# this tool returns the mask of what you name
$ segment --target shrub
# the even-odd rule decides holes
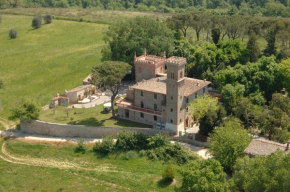
[[[13,109],[12,110],[12,118],[20,118],[20,119],[29,121],[33,119],[35,120],[38,119],[41,110],[41,106],[37,100],[31,98],[29,99],[23,99],[16,103]]]
[[[79,139],[77,143],[77,146],[74,151],[77,153],[85,153],[86,150],[84,144],[84,140],[83,139]]]
[[[32,21],[32,27],[36,28],[40,28],[42,25],[42,18],[39,14],[38,16],[35,16]]]
[[[52,20],[53,18],[51,14],[47,14],[44,16],[44,20],[46,24],[48,24],[52,23]]]
[[[18,32],[14,29],[10,29],[9,34],[10,39],[14,39],[17,38],[18,34]]]
[[[147,148],[148,143],[148,139],[147,141],[148,136],[144,135],[144,134],[132,132],[127,131],[123,131],[118,134],[117,139],[116,147],[120,150],[131,150],[138,149],[138,150]]]
[[[167,166],[164,170],[162,174],[162,179],[166,181],[173,181],[173,180],[175,177],[175,171],[172,166]]]
[[[138,153],[135,151],[129,151],[127,152],[122,155],[122,159],[125,160],[136,159],[138,157]]]
[[[159,133],[153,136],[148,139],[149,143],[148,144],[149,148],[155,148],[165,146],[169,144],[170,142],[169,143],[169,138],[165,135],[161,133]]]
[[[114,139],[113,136],[109,136],[111,135],[103,137],[102,142],[96,142],[95,147],[94,145],[93,150],[95,153],[99,153],[103,155],[106,155],[114,151],[115,147],[114,143]]]

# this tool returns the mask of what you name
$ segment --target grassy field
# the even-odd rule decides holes
[[[0,25],[0,78],[4,80],[4,88],[0,90],[0,95],[2,106],[0,116],[8,117],[10,109],[19,98],[23,97],[32,96],[38,99],[42,105],[48,104],[49,100],[57,93],[62,94],[65,89],[70,89],[80,85],[82,81],[90,72],[92,67],[100,63],[100,56],[101,50],[104,45],[103,39],[103,32],[107,30],[107,25],[66,21],[58,20],[54,20],[52,24],[42,26],[42,28],[34,30],[31,26],[32,17],[26,16],[3,15]],[[15,28],[18,32],[18,39],[9,40],[8,33],[11,28]]]
[[[129,159],[125,152],[104,157],[98,157],[93,153],[88,150],[92,147],[88,147],[87,153],[82,154],[73,152],[75,145],[54,143],[54,144],[29,143],[21,141],[12,140],[8,140],[5,144],[6,155],[12,159],[14,164],[0,160],[0,190],[5,191],[105,191],[174,191],[174,187],[180,185],[180,175],[177,173],[177,181],[176,185],[166,185],[161,182],[161,175],[163,170],[167,165],[157,161],[149,161],[144,157],[140,157],[138,153],[130,151]],[[18,165],[15,162],[30,163],[40,166]],[[73,168],[69,168],[68,165],[73,165]],[[51,167],[45,167],[45,165],[51,165]],[[178,170],[179,166],[173,166]],[[0,154],[4,156],[3,151]]]
[[[163,20],[173,15],[172,14],[164,13],[144,12],[120,10],[102,10],[94,8],[89,8],[85,9],[79,8],[15,8],[13,9],[6,9],[0,10],[0,14],[26,15],[33,16],[39,14],[45,14],[49,13],[53,15],[55,19],[68,20],[81,21],[98,23],[103,24],[112,24],[117,23],[124,20],[138,16],[147,16]]]
[[[43,121],[51,122],[55,123],[70,124],[84,125],[91,126],[103,126],[126,127],[140,127],[144,128],[149,127],[151,128],[152,126],[147,125],[130,121],[119,119],[117,120],[111,119],[111,113],[107,113],[103,112],[103,108],[102,104],[92,108],[80,109],[82,108],[75,108],[69,109],[69,118],[67,115],[67,108],[59,107],[55,109],[51,109],[41,112],[40,118],[39,119]]]

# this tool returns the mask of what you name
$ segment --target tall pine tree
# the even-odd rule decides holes
[[[257,40],[257,36],[254,32],[250,32],[249,36],[249,40],[247,44],[247,49],[249,53],[249,58],[250,62],[256,62],[258,60],[260,53],[259,44],[258,46]]]

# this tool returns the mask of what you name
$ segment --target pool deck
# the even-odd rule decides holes
[[[111,100],[110,96],[103,95],[105,96],[101,96],[97,99],[89,103],[79,104],[74,104],[70,106],[70,108],[74,107],[75,108],[89,108],[94,107],[101,104],[108,102]]]

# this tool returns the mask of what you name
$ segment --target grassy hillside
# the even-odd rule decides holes
[[[114,191],[174,191],[174,187],[181,184],[179,173],[177,176],[177,185],[167,185],[160,181],[162,173],[167,164],[163,164],[159,161],[150,161],[145,157],[140,157],[138,152],[133,151],[115,154],[103,157],[98,157],[92,152],[88,150],[92,147],[87,147],[87,152],[83,154],[74,152],[75,145],[60,143],[45,144],[37,143],[30,143],[12,140],[7,140],[2,148],[3,141],[0,140],[0,152],[1,158],[5,158],[6,161],[0,160],[0,173],[3,177],[0,177],[0,191],[55,191],[101,191],[105,192]],[[177,169],[178,165],[172,165]],[[5,162],[8,160],[14,163]]]
[[[0,25],[0,76],[4,81],[4,89],[0,90],[0,95],[2,106],[0,116],[9,116],[9,109],[20,97],[33,96],[39,100],[43,105],[48,103],[51,97],[57,93],[63,93],[64,89],[70,89],[81,84],[82,80],[90,73],[91,67],[99,63],[101,50],[104,45],[102,40],[103,32],[107,29],[107,25],[66,21],[58,20],[54,20],[52,24],[42,26],[42,28],[34,30],[31,26],[32,17],[28,16],[23,16],[3,15]],[[11,28],[15,28],[18,32],[18,39],[9,40],[8,33]]]

